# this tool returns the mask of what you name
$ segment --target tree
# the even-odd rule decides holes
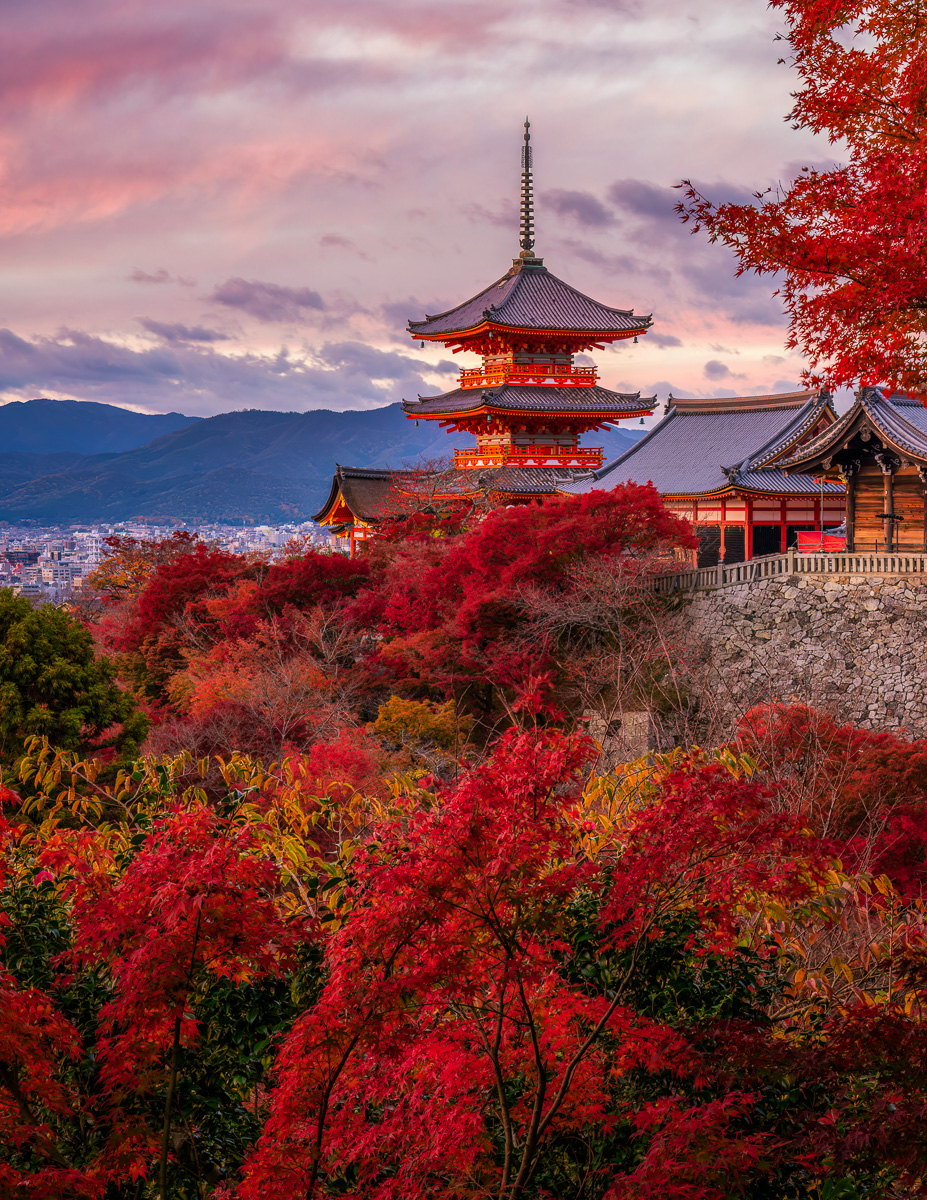
[[[627,572],[644,576],[655,555],[693,542],[689,525],[668,513],[651,485],[624,484],[604,493],[548,499],[544,503],[494,510],[472,528],[453,537],[412,539],[396,548],[378,578],[347,609],[348,616],[365,629],[375,625],[384,640],[377,659],[399,671],[413,684],[456,698],[485,717],[491,716],[496,696],[502,691],[510,703],[532,693],[535,709],[550,701],[555,666],[549,643],[535,636],[527,598],[540,592],[561,596],[575,589],[577,568],[598,561],[624,562]]]
[[[235,582],[253,572],[250,563],[237,556],[196,542],[178,554],[171,554],[154,568],[141,591],[101,623],[101,636],[105,646],[123,655],[123,665],[141,693],[151,700],[163,700],[170,675],[184,666],[184,650],[188,642],[185,625],[191,612],[197,613],[197,603],[225,591]]]
[[[27,599],[15,596],[10,589],[0,589],[0,761],[9,770],[30,738],[42,736],[61,749],[133,756],[144,736],[147,720],[138,712],[133,698],[118,687],[113,666],[108,659],[95,657],[92,636],[64,610],[47,605],[34,609]]]
[[[752,708],[739,722],[736,745],[740,753],[747,753],[776,784],[778,802],[785,810],[800,814],[820,835],[830,837],[841,849],[841,855],[853,868],[888,874],[894,887],[907,896],[921,896],[927,884],[927,741],[911,741],[889,731],[866,730],[836,723],[831,716],[802,704],[769,703]]]
[[[243,758],[192,767],[188,758],[141,763],[107,783],[88,763],[45,749],[22,763],[36,793],[23,803],[7,792],[0,841],[0,1190],[36,1200],[154,1200],[167,1184],[172,1200],[381,1197],[686,1200],[916,1196],[927,1162],[922,1129],[927,1105],[925,904],[901,902],[884,879],[849,876],[801,818],[781,810],[748,757],[681,751],[583,781],[592,747],[549,731],[509,731],[485,765],[463,773],[455,785],[384,776],[374,741],[345,735],[269,771]],[[201,786],[218,769],[223,789]]]
[[[90,576],[89,583],[104,602],[111,605],[138,596],[158,566],[190,551],[198,542],[198,536],[177,529],[166,539],[142,539],[124,535],[113,535],[102,540],[107,549],[107,555]]]
[[[787,42],[802,84],[789,117],[795,126],[826,134],[831,144],[840,145],[845,162],[829,170],[808,169],[783,189],[759,195],[757,205],[715,204],[685,180],[682,218],[735,252],[739,273],[777,274],[790,323],[788,345],[806,354],[812,369],[805,377],[815,385],[883,384],[917,393],[927,390],[927,179],[927,17],[921,0],[770,0],[788,20]]]
[[[826,1051],[815,1027],[807,1039],[794,1036],[801,1011],[820,1012],[820,998],[788,996],[789,957],[780,958],[781,930],[796,918],[825,931],[849,898],[822,845],[789,816],[774,813],[764,790],[740,775],[744,764],[680,758],[657,775],[581,799],[579,773],[591,749],[580,740],[511,730],[489,764],[381,826],[350,858],[345,913],[325,948],[325,987],[282,1042],[270,1117],[245,1171],[244,1200],[335,1197],[504,1197],[689,1197],[706,1200],[738,1194],[811,1196],[816,1177],[837,1171],[874,1189],[892,1154],[874,1168],[866,1148],[853,1152],[853,1128],[840,1130],[843,1162],[832,1170],[814,1139],[830,1107],[863,1126],[894,1093],[894,1069],[876,1071],[868,1110],[851,1094],[856,1078],[845,1025],[835,1017]],[[738,1077],[762,1075],[764,1062],[795,1073],[795,1100],[771,1096],[768,1111]],[[909,1074],[908,1131],[927,1084],[921,1059]],[[817,1053],[826,1059],[834,1088],[816,1090]],[[922,1029],[901,1019],[916,1056],[927,1047]],[[782,991],[791,1011],[777,1027],[769,1010]],[[912,1154],[910,1139],[896,1161],[921,1167],[924,1148]],[[891,1004],[872,1021],[899,1019]]]
[[[313,913],[287,893],[278,859],[286,862],[286,845],[270,831],[267,812],[248,806],[267,776],[246,760],[224,764],[226,792],[207,805],[199,788],[182,786],[183,761],[138,766],[109,785],[96,780],[91,764],[45,751],[23,768],[38,779],[39,794],[26,805],[31,821],[16,813],[0,826],[0,994],[5,1009],[0,1038],[0,1192],[46,1200],[102,1196],[200,1198],[233,1174],[260,1127],[265,1075],[276,1035],[287,1029],[313,983],[313,948],[318,935]],[[309,871],[304,847],[290,877]]]

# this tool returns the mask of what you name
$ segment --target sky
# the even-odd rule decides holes
[[[517,252],[519,157],[524,115],[531,116],[536,190],[536,251],[555,274],[606,304],[654,314],[651,333],[595,355],[604,386],[659,395],[746,395],[799,387],[802,360],[784,350],[785,322],[771,280],[735,276],[731,253],[691,234],[674,213],[676,182],[689,177],[714,199],[738,199],[795,176],[803,165],[831,163],[828,147],[784,120],[796,81],[774,40],[782,18],[759,0],[313,0],[0,0],[0,403],[42,396],[107,402],[144,411],[205,415],[237,409],[363,409],[452,388],[463,357],[410,341],[405,322],[452,307],[501,277]]]

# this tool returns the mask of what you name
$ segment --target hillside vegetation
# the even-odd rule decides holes
[[[927,1095],[927,906],[927,744],[846,727],[803,706],[766,703],[724,733],[707,727],[648,575],[693,536],[648,486],[474,514],[463,508],[420,514],[381,528],[359,560],[293,545],[279,562],[230,556],[184,533],[156,544],[116,538],[95,580],[100,604],[88,623],[103,653],[98,673],[87,663],[88,634],[63,612],[48,627],[11,602],[9,644],[0,659],[0,694],[29,699],[7,711],[0,853],[0,1193],[95,1200],[461,1200],[729,1200],[897,1200],[924,1195]],[[687,718],[701,740],[610,767],[625,713],[647,706]],[[43,670],[64,683],[35,704],[35,676]],[[142,712],[151,726],[142,758],[132,759]]]
[[[294,413],[247,410],[197,420],[172,414],[162,420],[184,423],[152,439],[141,440],[142,429],[154,432],[157,426],[131,425],[139,440],[111,455],[114,440],[124,417],[161,422],[110,406],[35,400],[27,404],[0,406],[0,435],[7,410],[19,410],[8,421],[11,441],[0,444],[17,453],[0,453],[0,519],[56,523],[135,520],[157,523],[282,523],[309,519],[327,497],[336,462],[354,466],[383,467],[447,457],[456,445],[470,445],[473,439],[458,434],[455,440],[429,423],[408,421],[398,404],[367,411]],[[610,457],[625,451],[636,435],[619,430],[597,435]],[[87,407],[89,425],[77,434],[74,426]]]

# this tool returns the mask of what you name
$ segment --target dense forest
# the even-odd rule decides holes
[[[704,691],[677,612],[648,583],[693,537],[648,485],[627,487],[478,513],[434,508],[380,526],[357,560],[293,544],[278,561],[234,557],[181,533],[158,544],[114,539],[90,601],[70,613],[0,593],[0,1013],[0,1196],[47,1200],[728,1200],[900,1200],[927,1195],[927,743],[843,723],[838,715],[770,696],[740,714]],[[737,254],[739,270],[778,275],[796,346],[823,383],[878,382],[924,394],[927,53],[921,0],[771,0],[787,27],[782,46],[802,80],[790,120],[839,144],[842,163],[808,171],[749,205],[715,204],[690,184],[681,214]],[[636,758],[621,749],[629,716],[658,714],[663,743]]]
[[[115,538],[84,611],[36,609],[6,593],[0,611],[0,675],[4,771],[0,1092],[0,1193],[27,1197],[557,1197],[896,1197],[922,1195],[927,1166],[924,908],[927,745],[840,725],[824,712],[770,701],[740,715],[722,739],[713,712],[703,712],[673,633],[680,618],[648,588],[649,575],[693,537],[649,487],[629,487],[485,514],[427,513],[382,528],[358,560],[292,545],[278,561],[231,556],[181,533],[158,544]],[[615,764],[623,714],[648,707],[706,736]]]

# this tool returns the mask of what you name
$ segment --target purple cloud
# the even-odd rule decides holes
[[[709,360],[704,365],[703,372],[706,378],[713,380],[718,380],[730,378],[733,375],[727,365],[718,360]]]
[[[443,389],[424,379],[430,369],[404,354],[376,350],[361,343],[326,343],[311,360],[282,351],[271,357],[249,353],[224,355],[208,344],[177,342],[138,351],[76,330],[62,330],[57,336],[27,340],[6,329],[0,329],[0,391],[22,398],[50,394],[146,408],[157,411],[181,411],[195,416],[244,408],[258,408],[285,411],[305,411],[312,408],[359,409],[382,406],[406,396],[435,394]]]
[[[484,205],[475,201],[467,202],[461,205],[460,209],[473,224],[485,224],[499,228],[511,230],[514,236],[519,221],[518,210],[513,201],[506,199],[495,210],[488,208]]]
[[[555,189],[540,194],[539,200],[559,215],[573,218],[580,225],[589,228],[601,228],[615,224],[614,214],[589,192]]]
[[[164,323],[146,318],[139,318],[139,325],[165,342],[172,344],[177,343],[210,343],[229,340],[229,335],[203,326],[187,326],[181,323]]]
[[[189,277],[171,275],[166,269],[161,268],[151,274],[136,267],[126,278],[131,282],[150,284],[157,284],[174,283],[187,287],[196,286],[196,280]]]
[[[644,180],[628,178],[613,182],[607,189],[606,196],[611,204],[627,213],[653,220],[679,222],[674,210],[677,200],[676,194],[671,187],[662,187]]]
[[[308,311],[322,312],[327,306],[318,292],[309,288],[294,288],[261,281],[249,281],[236,276],[215,287],[210,299],[215,302],[241,310],[264,322],[300,321]]]
[[[162,268],[152,273],[148,273],[138,268],[134,268],[127,278],[132,282],[156,284],[166,283],[171,281],[172,277],[166,269]]]

